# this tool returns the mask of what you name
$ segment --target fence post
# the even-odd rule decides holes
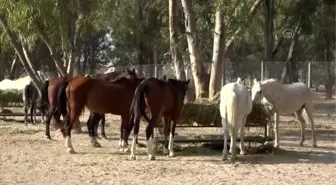
[[[261,80],[260,78],[261,82],[264,78],[264,63],[265,62],[261,61],[261,72],[260,70],[261,74]]]
[[[311,88],[311,62],[308,62],[308,81],[307,79],[308,83],[308,87]]]

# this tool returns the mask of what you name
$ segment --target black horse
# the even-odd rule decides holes
[[[39,110],[42,114],[42,120],[44,123],[44,118],[46,111],[46,107],[42,106],[37,106],[37,102],[39,97],[39,95],[38,91],[32,82],[31,82],[25,86],[23,90],[23,107],[25,115],[24,117],[25,125],[27,125],[27,113],[29,105],[30,107],[30,113],[31,121],[34,125],[36,122],[36,109],[40,109]],[[34,120],[33,117],[33,113],[34,115]]]

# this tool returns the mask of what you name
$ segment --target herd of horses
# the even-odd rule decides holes
[[[185,81],[175,79],[139,78],[135,71],[127,69],[126,71],[111,72],[106,74],[100,74],[72,77],[58,77],[44,82],[42,88],[42,95],[38,96],[37,90],[32,83],[27,85],[24,91],[24,101],[26,114],[26,106],[30,100],[34,106],[42,112],[42,119],[45,115],[45,136],[51,140],[50,129],[50,121],[53,116],[65,139],[65,144],[68,153],[75,153],[71,140],[71,130],[77,122],[85,107],[91,112],[87,123],[88,132],[92,146],[101,147],[97,140],[98,134],[98,125],[101,121],[101,131],[102,137],[106,138],[104,126],[105,122],[105,114],[119,115],[121,120],[119,146],[122,151],[129,151],[127,141],[133,129],[133,138],[131,146],[131,159],[136,159],[136,147],[138,140],[140,121],[142,117],[148,122],[146,130],[147,152],[149,160],[155,160],[152,142],[153,130],[159,119],[163,118],[164,142],[164,152],[170,156],[175,156],[173,145],[176,125],[183,115],[184,101],[190,80]],[[232,160],[236,159],[236,137],[240,129],[240,154],[245,155],[244,144],[244,129],[247,115],[251,112],[253,102],[266,102],[272,104],[275,120],[274,132],[275,136],[275,147],[279,147],[278,125],[280,113],[295,113],[301,125],[301,136],[300,145],[303,146],[305,123],[302,115],[305,111],[312,126],[312,145],[316,148],[316,142],[314,128],[312,94],[309,88],[304,83],[283,84],[274,79],[259,81],[255,80],[250,92],[241,82],[240,78],[235,82],[226,84],[222,88],[220,94],[220,112],[222,119],[224,138],[223,160],[227,160],[227,138],[229,133],[231,137],[230,151]],[[60,120],[61,114],[65,122]]]

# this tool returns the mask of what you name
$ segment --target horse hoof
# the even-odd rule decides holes
[[[74,154],[75,152],[73,148],[68,148],[67,151],[69,154]]]
[[[168,155],[169,154],[169,150],[167,148],[163,148],[163,154]]]
[[[100,143],[96,142],[97,143],[92,143],[92,146],[95,147],[101,147]]]
[[[279,147],[279,145],[277,144],[275,144],[273,145],[275,149],[278,149]]]
[[[125,153],[129,152],[131,150],[128,148],[124,148],[123,151]]]
[[[136,160],[136,156],[134,155],[130,155],[130,160]]]
[[[227,161],[228,159],[228,155],[224,155],[223,153],[222,157],[222,161]]]
[[[148,157],[150,161],[152,160],[156,160],[156,157],[152,155],[148,155],[150,156]]]
[[[169,157],[175,157],[175,153],[171,152],[169,152]]]
[[[241,150],[240,155],[246,155],[246,151]]]
[[[52,139],[51,136],[46,136],[47,139],[50,140]]]

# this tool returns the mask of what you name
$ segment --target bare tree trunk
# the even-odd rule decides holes
[[[220,89],[221,82],[221,78],[223,74],[223,72],[221,69],[222,64],[224,60],[223,55],[224,57],[225,41],[225,28],[224,17],[222,12],[219,8],[216,12],[216,19],[214,35],[213,55],[211,73],[209,87],[209,98],[211,98],[216,95],[216,94]]]
[[[185,72],[184,70],[184,66],[181,54],[179,51],[178,46],[178,36],[177,29],[178,31],[177,22],[177,0],[169,0],[169,21],[170,41],[170,47],[172,58],[172,60],[175,66],[175,70],[177,79],[184,80],[186,80]]]
[[[198,42],[196,32],[196,24],[195,17],[194,13],[192,9],[192,1],[190,0],[182,0],[182,5],[185,15],[185,23],[188,45],[188,47],[190,55],[190,60],[193,77],[195,85],[196,94],[196,98],[205,97],[207,97],[208,91],[208,86],[207,82],[206,82],[209,75],[206,74],[203,61],[200,54],[198,46]]]
[[[3,15],[0,15],[0,21],[5,31],[6,32],[10,42],[15,51],[24,67],[26,71],[32,80],[32,81],[37,88],[39,94],[41,95],[41,88],[42,84],[34,73],[25,59],[25,57],[21,48],[17,41],[17,37],[10,29],[7,23],[7,21]]]
[[[224,53],[223,55],[224,61],[226,57],[226,54],[228,50],[232,45],[234,41],[240,33],[242,31],[243,31],[243,26],[250,22],[253,16],[254,15],[255,15],[257,9],[263,0],[256,0],[254,4],[252,6],[249,12],[248,17],[247,16],[244,22],[246,23],[241,26],[240,26],[228,40],[225,45]],[[223,72],[222,79],[223,85],[224,85],[226,80],[225,77],[225,61],[222,64],[221,68]]]
[[[17,59],[17,58],[16,56],[12,62],[10,70],[8,79],[12,80],[16,78],[17,76],[18,71],[19,63]]]
[[[303,16],[300,16],[300,17],[294,31],[294,34],[291,43],[288,53],[286,62],[282,72],[281,79],[280,81],[285,83],[286,77],[289,71],[291,72],[291,76],[289,78],[289,83],[293,81],[293,76],[295,72],[292,67],[292,66],[296,64],[292,64],[293,62],[292,58],[296,43],[299,37],[301,28],[303,23]]]
[[[274,22],[273,24],[274,18],[274,0],[264,0],[264,16],[265,20],[264,25],[264,57],[266,64],[266,77],[268,78],[275,77],[276,74],[275,71],[273,63],[270,63],[273,61],[273,57],[274,37]]]

